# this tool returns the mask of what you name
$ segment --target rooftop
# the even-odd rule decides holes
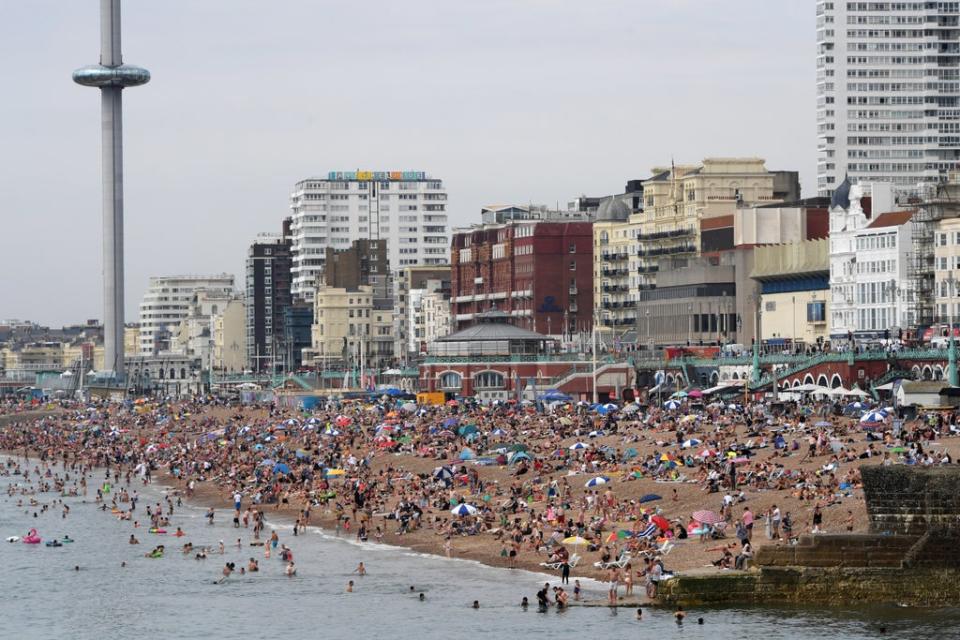
[[[909,221],[915,212],[913,211],[898,211],[894,212],[889,212],[881,214],[870,223],[866,228],[875,228],[899,226]]]

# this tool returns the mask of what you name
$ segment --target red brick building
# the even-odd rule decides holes
[[[478,313],[496,309],[509,315],[516,326],[547,335],[560,336],[589,331],[592,326],[593,286],[593,255],[592,222],[518,221],[501,224],[484,225],[454,233],[451,254],[451,308],[455,330],[470,326]]]

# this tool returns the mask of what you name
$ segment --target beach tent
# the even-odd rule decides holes
[[[475,454],[472,450],[468,448],[464,448],[458,456],[460,460],[471,460],[475,458]]]

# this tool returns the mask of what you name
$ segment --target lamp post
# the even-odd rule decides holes
[[[948,318],[949,325],[948,330],[949,334],[948,353],[948,379],[951,386],[954,387],[960,385],[960,380],[958,380],[956,344],[954,338],[953,313],[953,300],[955,289],[956,280],[952,272],[949,273],[946,281],[948,285]]]
[[[690,346],[692,342],[692,334],[693,316],[692,311],[693,307],[691,303],[688,306],[688,332],[687,345]]]
[[[645,310],[646,322],[646,329],[648,349],[653,350],[652,347],[650,329],[650,310],[649,308]]]
[[[599,313],[595,312],[592,327],[592,392],[593,404],[598,404],[597,376],[597,326],[599,319]]]

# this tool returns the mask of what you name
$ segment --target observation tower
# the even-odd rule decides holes
[[[78,84],[101,89],[102,152],[103,234],[104,369],[120,381],[124,379],[124,275],[122,112],[122,89],[142,85],[150,81],[150,74],[146,69],[123,64],[121,52],[121,29],[120,0],[100,0],[101,55],[99,64],[84,67],[73,72],[73,80]]]

